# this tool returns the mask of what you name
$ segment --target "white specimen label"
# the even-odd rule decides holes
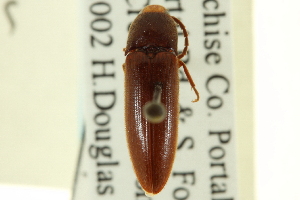
[[[194,1],[172,0],[116,0],[112,1],[104,0],[90,0],[82,1],[80,6],[81,14],[82,65],[83,101],[83,128],[84,132],[76,177],[74,185],[73,200],[118,200],[122,199],[131,200],[156,200],[160,199],[171,200],[196,200],[200,199],[213,200],[232,200],[237,199],[236,140],[234,117],[233,78],[230,0],[200,0]],[[124,124],[124,83],[122,65],[125,60],[123,49],[126,45],[129,26],[143,7],[150,4],[160,4],[169,10],[170,15],[177,17],[184,23],[189,34],[190,45],[188,55],[183,58],[195,82],[201,96],[200,102],[191,103],[195,96],[181,68],[180,70],[180,120],[178,142],[178,148],[172,173],[165,187],[160,194],[153,197],[146,197],[137,182],[127,149]],[[179,51],[183,49],[184,39],[182,32],[178,27],[179,37]]]

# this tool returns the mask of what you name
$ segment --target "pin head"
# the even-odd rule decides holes
[[[150,101],[145,104],[143,108],[143,112],[144,116],[149,122],[154,124],[162,122],[165,119],[166,115],[166,110],[165,105],[159,102]]]

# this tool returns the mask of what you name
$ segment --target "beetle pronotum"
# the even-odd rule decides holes
[[[153,195],[159,193],[165,185],[170,175],[175,155],[177,143],[177,138],[179,107],[178,97],[179,95],[179,81],[178,68],[182,66],[191,86],[197,97],[193,102],[199,101],[199,94],[185,64],[180,59],[187,53],[188,43],[188,35],[184,25],[177,18],[170,16],[164,7],[157,5],[151,5],[144,8],[139,14],[131,25],[129,31],[127,45],[125,49],[126,60],[123,65],[123,69],[125,74],[125,118],[127,141],[130,154],[136,176],[143,189],[147,195]],[[178,35],[176,27],[177,23],[183,31],[185,39],[185,46],[183,52],[178,55],[177,48]]]

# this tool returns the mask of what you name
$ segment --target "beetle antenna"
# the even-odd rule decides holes
[[[187,53],[188,48],[189,44],[188,35],[187,31],[183,23],[177,18],[173,16],[171,16],[175,22],[179,25],[183,32],[183,34],[185,38],[184,48],[181,54],[177,56],[178,58],[179,59],[183,58]]]
[[[161,97],[162,89],[160,85],[155,85],[153,96],[153,100],[146,103],[143,108],[143,114],[144,116],[149,122],[154,124],[162,122],[166,117],[166,109],[164,104],[162,103],[161,102]]]

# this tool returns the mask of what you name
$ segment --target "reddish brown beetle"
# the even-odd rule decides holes
[[[179,108],[178,98],[179,94],[179,81],[178,68],[182,66],[192,88],[195,92],[197,97],[193,102],[199,101],[199,94],[185,64],[180,59],[187,53],[188,43],[187,31],[181,21],[174,17],[169,15],[167,11],[164,7],[157,5],[151,5],[144,8],[133,22],[130,27],[127,44],[125,50],[126,60],[123,65],[123,69],[125,74],[125,114],[126,132],[129,151],[135,172],[138,180],[147,195],[153,195],[159,193],[165,185],[170,175],[176,151]],[[176,27],[177,23],[183,31],[185,39],[185,46],[183,52],[178,56],[177,47],[178,35]]]

